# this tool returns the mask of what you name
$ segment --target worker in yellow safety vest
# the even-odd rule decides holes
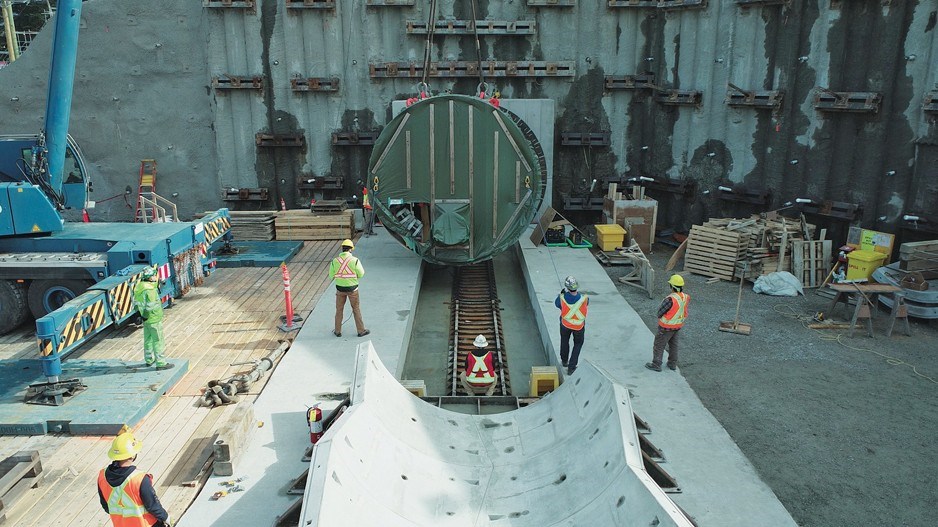
[[[560,320],[561,324],[560,329],[561,340],[560,355],[562,366],[566,368],[569,376],[577,369],[578,360],[585,336],[585,323],[588,310],[588,296],[579,293],[577,280],[572,276],[567,276],[564,282],[564,286],[554,303],[561,311]],[[572,335],[573,341],[572,354],[570,351],[569,342]]]
[[[344,309],[346,301],[350,302],[359,338],[371,333],[365,328],[360,309],[360,301],[358,288],[360,279],[365,272],[359,259],[353,256],[351,252],[355,247],[351,240],[347,239],[342,242],[340,254],[333,259],[330,266],[329,278],[335,280],[336,288],[336,308],[333,334],[337,337],[341,337]]]
[[[99,472],[97,483],[100,502],[105,511],[109,513],[113,527],[170,527],[171,523],[167,512],[160,503],[153,486],[153,476],[137,469],[134,465],[137,455],[142,450],[142,444],[125,428],[112,442],[107,456],[113,461],[109,466]]]
[[[678,335],[687,317],[687,307],[691,297],[683,291],[685,283],[682,276],[675,274],[669,280],[671,292],[663,301],[658,310],[658,330],[654,341],[652,362],[644,364],[647,368],[660,373],[665,346],[668,348],[668,356],[667,367],[672,370],[676,370],[678,362]]]
[[[369,236],[374,234],[374,222],[375,220],[374,211],[370,201],[370,198],[367,186],[362,187],[363,226],[363,233]]]
[[[467,393],[471,395],[483,394],[487,396],[493,395],[496,388],[496,376],[492,352],[488,349],[488,343],[484,335],[479,334],[473,342],[473,348],[466,358],[466,369],[460,373],[460,380]]]
[[[175,365],[166,361],[165,356],[165,345],[163,327],[164,312],[159,287],[159,279],[157,269],[148,266],[141,273],[141,279],[134,286],[133,290],[134,304],[143,321],[144,355],[146,366],[154,366],[158,369],[170,369]]]

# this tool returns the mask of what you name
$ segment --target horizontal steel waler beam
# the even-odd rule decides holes
[[[532,20],[506,21],[491,20],[436,20],[432,31],[436,35],[470,35],[476,33],[483,35],[532,35],[536,33],[536,22]],[[428,22],[418,20],[407,20],[406,25],[406,33],[411,34],[428,34]]]
[[[574,61],[559,61],[555,62],[539,61],[481,61],[482,73],[489,77],[573,77],[576,73]],[[378,62],[369,64],[370,78],[422,78],[424,71],[423,63],[409,62]],[[443,61],[445,62],[430,62],[428,77],[437,78],[450,78],[475,77],[479,75],[479,63],[475,61]]]

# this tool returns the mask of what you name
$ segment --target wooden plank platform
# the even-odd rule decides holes
[[[166,311],[165,331],[168,357],[189,360],[189,371],[133,430],[145,445],[138,459],[138,467],[155,475],[158,496],[173,518],[178,518],[195,497],[212,467],[206,467],[216,432],[229,420],[237,405],[211,409],[198,407],[199,392],[209,380],[227,377],[250,369],[250,365],[233,367],[229,364],[263,358],[286,336],[276,328],[283,313],[282,275],[278,268],[217,269],[207,281]],[[101,527],[109,522],[94,491],[97,472],[108,464],[106,453],[113,436],[74,436],[51,434],[40,436],[0,436],[0,452],[8,454],[23,450],[37,450],[42,458],[44,481],[36,488],[27,489],[7,511],[4,526],[41,527],[57,525]],[[308,242],[290,264],[294,308],[305,319],[329,285],[328,265],[338,251],[335,241]],[[69,359],[103,359],[142,362],[142,329],[130,326],[100,335]],[[37,353],[33,328],[26,328],[0,338],[0,359],[32,359]],[[267,375],[238,404],[251,404],[266,382]]]

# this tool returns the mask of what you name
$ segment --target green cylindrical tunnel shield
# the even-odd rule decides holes
[[[527,126],[511,112],[496,107],[484,100],[463,95],[441,95],[422,100],[408,107],[393,119],[377,139],[369,163],[368,183],[376,212],[385,227],[406,246],[430,262],[451,265],[466,265],[490,259],[513,244],[531,222],[542,201],[546,180],[543,156],[536,138]]]

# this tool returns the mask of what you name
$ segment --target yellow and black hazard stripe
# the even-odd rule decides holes
[[[56,352],[61,353],[68,348],[88,335],[92,334],[99,328],[108,322],[107,311],[105,303],[105,297],[101,297],[99,300],[77,312],[65,325],[64,329],[59,336],[59,340]],[[43,348],[43,355],[47,354]]]
[[[111,310],[114,320],[119,321],[131,313],[135,310],[133,291],[135,286],[142,278],[142,273],[138,273],[128,280],[109,290],[107,293]]]
[[[230,228],[230,220],[226,217],[220,217],[208,222],[204,223],[205,234],[207,243],[211,244],[226,233]]]

